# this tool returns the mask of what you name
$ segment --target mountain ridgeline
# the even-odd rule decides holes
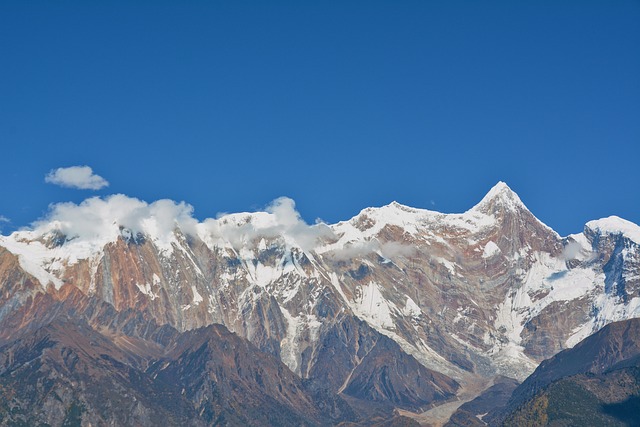
[[[164,200],[149,204],[120,195],[54,207],[48,217],[28,228],[0,238],[0,425],[104,425],[157,425],[158,420],[174,425],[412,425],[410,416],[456,398],[470,384],[505,377],[522,381],[546,359],[572,347],[610,323],[640,316],[640,227],[616,216],[589,222],[581,233],[562,237],[538,220],[507,185],[500,182],[476,205],[463,214],[445,214],[396,204],[366,209],[350,220],[331,225],[303,223],[289,199],[279,199],[265,212],[231,214],[200,222],[192,218],[188,206]],[[534,396],[526,394],[516,402],[518,406]],[[30,410],[43,402],[41,411]]]

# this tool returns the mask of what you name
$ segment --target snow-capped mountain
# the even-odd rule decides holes
[[[499,182],[479,203],[463,214],[446,214],[394,204],[366,209],[350,220],[331,225],[302,222],[290,199],[278,199],[264,212],[232,214],[202,221],[194,220],[190,206],[165,200],[149,204],[121,195],[90,199],[80,204],[56,205],[48,218],[28,229],[0,237],[0,322],[16,310],[33,302],[36,294],[49,293],[63,299],[71,286],[85,295],[112,305],[117,312],[133,311],[150,320],[184,331],[219,323],[280,359],[301,378],[320,379],[334,391],[376,399],[377,389],[365,383],[372,348],[379,342],[417,361],[436,375],[431,382],[441,388],[441,397],[456,391],[456,382],[502,374],[523,380],[539,362],[576,343],[612,321],[640,316],[640,227],[616,216],[586,223],[583,233],[562,237],[537,219],[507,185]],[[416,411],[425,400],[421,396],[405,397],[405,407]]]

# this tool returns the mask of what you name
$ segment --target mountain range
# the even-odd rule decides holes
[[[193,218],[191,206],[162,199],[150,204],[121,195],[89,199],[80,204],[56,204],[46,218],[25,229],[0,238],[0,395],[0,424],[13,425],[47,423],[51,425],[157,425],[158,419],[172,425],[411,425],[433,407],[474,399],[493,384],[512,384],[525,380],[544,360],[561,354],[612,322],[640,317],[640,227],[616,216],[588,222],[581,233],[563,237],[537,219],[505,183],[497,183],[480,202],[463,214],[446,214],[394,204],[366,209],[350,220],[333,224],[305,224],[290,199],[279,198],[264,212],[229,214],[202,221]]]

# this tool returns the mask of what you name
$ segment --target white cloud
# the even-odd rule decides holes
[[[355,242],[338,249],[328,252],[332,256],[334,260],[343,261],[358,258],[365,257],[372,253],[377,253],[387,259],[395,259],[399,257],[403,257],[407,258],[415,255],[417,249],[414,245],[409,245],[398,242],[386,242],[381,244],[376,238],[372,240]]]
[[[193,207],[183,202],[178,203],[171,200],[159,200],[149,204],[143,201],[120,194],[116,194],[105,198],[93,197],[85,200],[79,204],[69,202],[53,204],[44,218],[32,224],[33,230],[28,232],[38,236],[55,231],[65,235],[70,245],[91,251],[100,248],[110,241],[114,241],[121,235],[125,236],[140,233],[152,239],[159,248],[170,250],[175,239],[174,231],[177,227],[187,234],[195,234],[197,221],[192,215]]]
[[[157,236],[163,236],[171,233],[178,226],[184,225],[188,228],[194,228],[189,224],[197,221],[192,218],[193,207],[183,202],[177,203],[171,200],[159,200],[150,204],[135,198],[120,194],[116,194],[105,198],[93,197],[85,200],[79,204],[69,202],[53,204],[47,216],[34,224],[34,231],[43,232],[54,229],[68,236],[84,240],[110,233],[123,227],[135,232],[142,232]]]
[[[387,242],[381,245],[380,249],[381,255],[388,259],[394,259],[398,257],[402,257],[409,258],[415,255],[417,251],[416,246],[404,244],[400,242],[392,242]]]
[[[564,247],[563,251],[562,256],[565,260],[572,260],[576,258],[580,253],[582,250],[582,246],[577,242],[570,242]]]
[[[348,244],[343,247],[326,252],[332,256],[334,260],[341,261],[364,257],[380,249],[380,243],[376,240],[370,240],[366,241],[361,241]]]
[[[280,197],[272,202],[267,208],[267,212],[273,214],[283,234],[291,238],[304,250],[310,250],[314,248],[319,238],[333,238],[334,234],[330,227],[323,223],[319,222],[313,225],[309,225],[301,218],[299,213],[295,209],[295,203],[292,199],[285,197]]]
[[[159,247],[170,251],[176,238],[174,232],[177,228],[187,235],[198,236],[206,243],[211,246],[226,242],[236,249],[246,248],[254,248],[262,238],[282,238],[287,244],[299,247],[306,251],[314,249],[321,238],[335,238],[331,228],[323,223],[311,225],[306,224],[295,209],[294,201],[284,197],[275,200],[266,208],[266,212],[245,213],[224,215],[215,219],[209,218],[201,222],[193,217],[193,207],[186,203],[165,199],[149,203],[121,194],[104,197],[93,197],[85,200],[79,204],[69,202],[53,204],[44,218],[34,223],[30,231],[24,230],[34,238],[56,231],[66,236],[68,245],[85,248],[90,251],[96,250],[121,236],[127,237],[141,233],[151,240]]]
[[[280,239],[289,246],[298,247],[305,251],[312,251],[324,243],[337,239],[331,227],[324,223],[308,224],[302,219],[292,199],[284,197],[274,200],[261,212],[228,214],[199,221],[193,217],[193,207],[187,203],[164,199],[150,203],[121,194],[89,198],[78,204],[70,202],[53,204],[44,218],[32,224],[31,230],[22,230],[33,239],[55,231],[66,236],[67,244],[80,257],[85,257],[121,236],[128,237],[141,233],[161,249],[171,251],[176,239],[174,232],[178,229],[186,235],[197,236],[209,246],[230,246],[237,250],[244,248],[255,249],[262,239]],[[354,243],[326,253],[338,261],[367,256],[375,252],[388,259],[413,256],[417,250],[415,246],[393,242],[382,243],[373,239]]]
[[[291,245],[295,245],[306,251],[314,249],[321,238],[335,238],[333,231],[325,223],[307,224],[295,209],[295,203],[292,199],[285,197],[280,197],[269,204],[266,208],[266,212],[258,212],[251,214],[230,214],[218,216],[217,219],[207,219],[198,225],[199,235],[204,240],[211,243],[217,239],[229,242],[236,250],[245,247],[253,247],[260,238],[274,238],[280,236]]]
[[[595,251],[592,253],[590,249],[584,247],[579,242],[570,240],[565,246],[561,255],[563,260],[568,261],[574,260],[585,261],[592,260],[596,255]]]
[[[73,166],[65,168],[58,168],[50,171],[45,177],[45,182],[69,188],[98,190],[107,186],[110,184],[105,179],[98,175],[94,174],[92,168],[88,166]]]

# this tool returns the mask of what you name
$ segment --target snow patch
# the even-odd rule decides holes
[[[456,271],[456,265],[452,262],[443,258],[439,257],[435,257],[434,260],[441,264],[452,274],[459,275]]]
[[[422,311],[418,305],[408,296],[407,295],[407,299],[403,311],[402,310],[403,315],[412,317],[417,318],[421,316],[422,312]]]
[[[499,254],[501,251],[497,244],[493,241],[489,241],[485,246],[483,251],[482,258],[486,259],[494,256]]]
[[[386,329],[395,329],[393,319],[391,315],[392,309],[396,308],[394,304],[386,300],[382,294],[379,285],[373,281],[368,284],[360,287],[356,290],[356,297],[353,303],[352,307],[357,314],[371,325]]]
[[[50,282],[54,285],[56,289],[60,289],[63,283],[54,273],[63,269],[62,265],[59,261],[64,255],[50,250],[39,241],[30,242],[14,239],[15,232],[11,237],[0,236],[0,245],[4,246],[7,250],[17,256],[20,265],[23,270],[35,278],[44,289]]]
[[[635,243],[640,245],[640,226],[616,216],[610,216],[610,217],[597,220],[591,221],[586,224],[586,227],[601,234],[622,235],[633,241]]]
[[[200,294],[198,292],[195,286],[192,285],[191,287],[193,296],[193,305],[197,305],[204,300]]]
[[[286,336],[281,341],[281,359],[291,370],[299,375],[303,375],[300,371],[301,345],[306,341],[304,337],[308,335],[310,342],[317,342],[319,335],[319,330],[322,325],[315,315],[309,314],[301,314],[294,316],[287,310],[281,307],[281,311],[285,319],[287,326]]]
[[[489,353],[498,362],[498,366],[510,373],[517,372],[518,363],[535,368],[535,363],[524,354],[524,349],[521,345],[521,335],[527,322],[538,315],[550,304],[557,301],[570,301],[593,293],[598,289],[603,289],[604,279],[604,274],[597,274],[594,270],[578,268],[571,270],[567,270],[562,259],[552,258],[548,253],[533,253],[536,260],[527,272],[522,286],[514,290],[506,296],[505,300],[497,307],[496,314],[495,328],[506,338],[506,342],[497,342]],[[578,336],[579,330],[573,335]],[[572,343],[574,338],[569,338]]]
[[[572,331],[572,335],[567,339],[566,344],[568,347],[572,347],[604,326],[610,323],[627,319],[640,317],[640,297],[632,298],[629,302],[625,304],[622,299],[615,295],[608,295],[604,294],[598,296],[594,302],[594,306],[596,314],[590,321],[578,327]]]
[[[505,207],[511,209],[522,208],[526,209],[523,203],[515,192],[513,192],[507,184],[501,181],[495,185],[473,209],[474,210],[480,210],[486,207],[491,203],[497,201]]]
[[[333,273],[330,273],[330,281],[334,289],[335,289],[345,302],[349,303],[349,301],[344,293],[344,292],[341,285],[337,275],[335,272],[331,272]]]
[[[135,283],[136,287],[138,288],[140,292],[148,296],[152,300],[154,300],[159,296],[153,292],[150,284],[148,283],[143,284]]]

